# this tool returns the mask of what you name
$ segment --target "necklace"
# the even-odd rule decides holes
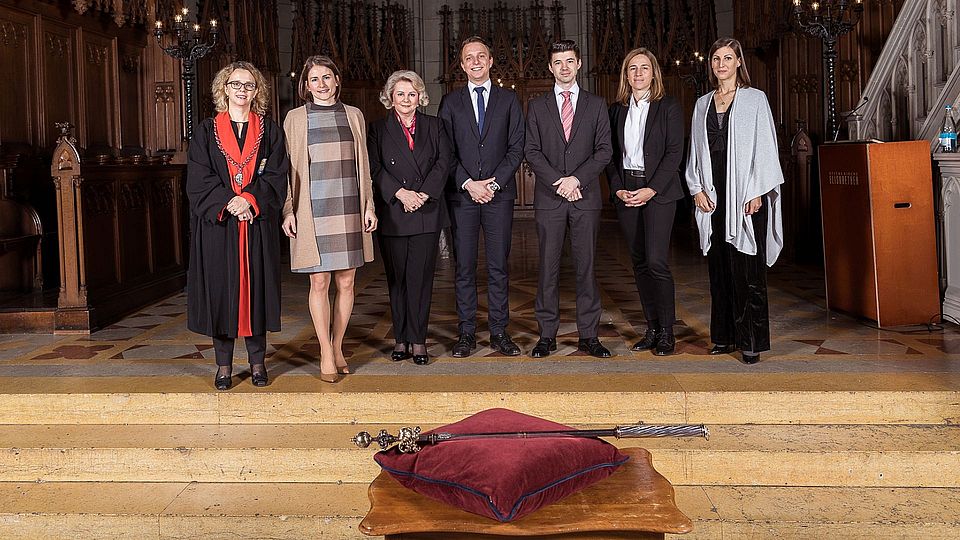
[[[243,186],[243,168],[249,163],[253,157],[257,155],[264,132],[264,123],[261,117],[257,138],[249,155],[240,164],[232,158],[223,146],[218,130],[214,130],[216,144],[228,163],[239,169],[233,178],[234,182],[239,186]]]
[[[724,98],[724,94],[718,91],[717,94],[720,97],[719,104],[721,107],[726,105],[727,102],[725,96]],[[737,90],[736,86],[733,91],[726,94],[731,98],[734,97],[737,91]]]

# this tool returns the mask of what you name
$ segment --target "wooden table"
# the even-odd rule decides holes
[[[665,533],[686,533],[693,529],[691,520],[675,506],[673,486],[653,468],[650,453],[642,448],[621,449],[632,458],[606,479],[516,521],[504,523],[469,513],[425,497],[404,487],[383,470],[371,484],[368,492],[372,507],[359,526],[364,535],[385,536],[387,540],[429,540],[449,539],[454,532],[457,539],[494,539],[507,536],[521,536],[531,539],[662,539]]]

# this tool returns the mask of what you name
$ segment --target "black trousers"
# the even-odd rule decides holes
[[[476,332],[476,317],[478,306],[477,284],[479,236],[482,227],[487,266],[488,326],[492,335],[504,332],[509,324],[509,260],[513,215],[513,199],[495,199],[483,205],[454,201],[449,205],[452,225],[453,249],[456,266],[455,284],[459,334],[472,334]]]
[[[732,245],[723,240],[722,221],[714,220],[708,259],[711,299],[711,341],[720,345],[736,345],[741,351],[762,352],[770,349],[770,336],[765,261],[767,212],[765,203],[752,219],[758,247],[756,255],[748,255],[739,251]]]
[[[427,233],[408,236],[379,236],[381,249],[387,278],[395,339],[397,343],[425,344],[426,340],[440,231]]]
[[[213,342],[216,358],[216,364],[219,366],[231,366],[233,362],[233,356],[236,338],[225,336],[213,336]],[[264,364],[266,345],[266,335],[260,335],[245,337],[244,340],[248,355],[248,360],[251,365]]]
[[[669,257],[670,243],[676,207],[676,200],[663,204],[650,202],[640,207],[627,207],[616,201],[618,219],[630,251],[636,285],[641,301],[648,326],[654,328],[662,328],[672,333],[672,328],[676,318],[675,309],[675,285],[669,265]]]
[[[559,276],[562,251],[568,225],[576,279],[576,318],[579,337],[585,339],[597,337],[601,311],[600,292],[595,276],[594,266],[600,210],[580,210],[571,203],[564,202],[557,209],[536,209],[535,214],[538,236],[540,263],[535,311],[541,337],[556,338],[560,323],[559,306]]]

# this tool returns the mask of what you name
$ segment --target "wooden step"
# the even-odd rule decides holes
[[[39,426],[0,426],[0,481],[89,482],[370,482],[379,470],[373,459],[374,449],[361,450],[352,446],[349,439],[360,430],[375,432],[382,427],[396,433],[399,425],[79,425],[47,425]],[[794,426],[772,425],[734,426],[712,426],[710,439],[625,439],[612,441],[619,446],[642,446],[652,452],[657,469],[676,485],[864,486],[875,487],[960,487],[960,426]],[[581,425],[584,429],[602,426]]]
[[[39,538],[52,539],[152,538],[173,539],[218,538],[243,539],[301,539],[306,538],[363,539],[356,526],[369,507],[365,484],[256,483],[242,484],[155,483],[0,483],[0,537],[7,539]],[[676,490],[678,507],[695,522],[694,532],[674,539],[767,538],[799,539],[820,538],[851,538],[946,539],[960,537],[960,489],[903,488],[799,488],[731,486],[725,487],[680,486]]]
[[[960,374],[873,374],[866,374],[708,374],[537,375],[521,376],[351,376],[334,386],[306,376],[279,377],[266,388],[254,388],[246,380],[228,392],[216,393],[207,377],[0,377],[0,424],[185,424],[450,423],[487,408],[504,407],[566,423],[636,423],[777,424],[906,424],[943,425],[960,424]]]

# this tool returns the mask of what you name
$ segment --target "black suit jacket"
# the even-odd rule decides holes
[[[471,95],[469,88],[465,86],[444,96],[439,109],[439,116],[443,122],[452,144],[455,157],[455,164],[451,172],[451,181],[448,188],[450,197],[460,199],[465,203],[473,203],[468,193],[461,187],[467,179],[480,180],[495,177],[501,189],[496,198],[515,199],[517,194],[515,174],[523,158],[524,126],[520,103],[514,92],[492,84],[489,98],[485,109],[483,134],[479,132],[473,108],[476,95]]]
[[[391,109],[385,117],[372,123],[368,131],[368,151],[380,233],[389,236],[407,236],[438,231],[448,224],[443,194],[452,159],[451,148],[441,121],[436,117],[417,112],[414,139],[414,150],[410,151],[403,129],[394,113]],[[404,212],[403,205],[394,195],[401,188],[426,193],[431,199],[415,212]]]
[[[650,200],[657,203],[667,203],[681,199],[684,195],[680,181],[679,170],[682,160],[684,131],[681,106],[672,96],[666,96],[659,100],[651,102],[645,125],[643,145],[644,165],[646,184],[633,187],[623,175],[623,140],[628,107],[618,103],[611,104],[609,112],[612,129],[613,156],[606,170],[612,198],[615,203],[623,204],[615,195],[618,190],[649,187],[658,193]]]
[[[581,89],[577,102],[569,143],[565,141],[558,107],[553,89],[530,101],[528,105],[525,156],[536,177],[534,209],[553,209],[568,201],[556,193],[557,186],[552,184],[564,176],[576,176],[581,183],[580,188],[583,198],[573,203],[579,209],[600,210],[603,204],[600,190],[599,175],[610,161],[612,153],[610,127],[607,108],[604,99]]]

